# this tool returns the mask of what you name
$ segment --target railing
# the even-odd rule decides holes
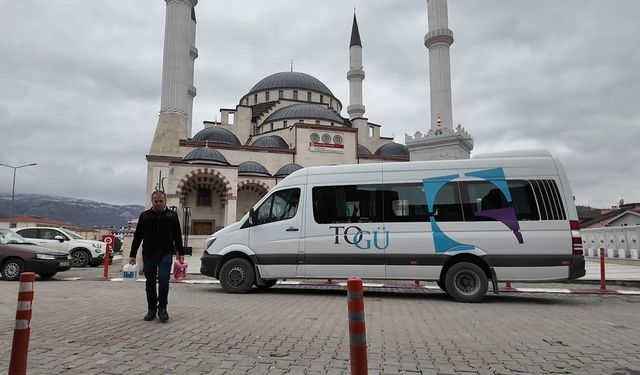
[[[623,259],[627,258],[634,259],[639,259],[640,240],[640,226],[622,226],[620,227],[609,227],[589,229],[582,229],[581,234],[585,256],[591,256],[595,257],[599,256],[598,249],[603,247],[606,251],[607,258],[618,258]]]

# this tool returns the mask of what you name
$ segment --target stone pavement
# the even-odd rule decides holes
[[[29,374],[349,374],[346,292],[343,287],[279,285],[268,291],[239,295],[225,294],[217,284],[171,284],[169,313],[172,319],[166,324],[141,321],[145,310],[144,284],[139,282],[63,281],[36,281],[29,358]],[[369,374],[640,374],[640,296],[512,293],[488,296],[482,304],[453,303],[443,292],[429,289],[369,289],[365,290]],[[9,359],[18,283],[0,281],[0,372],[7,372]]]

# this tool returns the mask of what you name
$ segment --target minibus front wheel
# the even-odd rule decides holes
[[[241,258],[232,258],[223,264],[221,269],[219,278],[222,289],[228,293],[242,294],[250,291],[255,281],[255,272],[252,264],[248,260]]]
[[[450,267],[447,272],[445,278],[445,283],[446,291],[454,300],[466,303],[473,303],[478,302],[483,299],[487,292],[488,286],[488,279],[483,269],[479,266],[473,263],[467,262],[459,262]]]

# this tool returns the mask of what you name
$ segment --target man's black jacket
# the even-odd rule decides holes
[[[143,257],[157,257],[169,254],[173,254],[177,251],[182,254],[182,238],[180,225],[178,215],[173,211],[166,208],[162,212],[157,213],[151,209],[146,210],[141,213],[135,230],[130,257],[136,257],[141,241],[142,243],[142,251]]]

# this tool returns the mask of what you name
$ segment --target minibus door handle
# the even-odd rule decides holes
[[[299,231],[299,228],[290,227],[286,229],[286,231],[290,231],[292,232]]]

